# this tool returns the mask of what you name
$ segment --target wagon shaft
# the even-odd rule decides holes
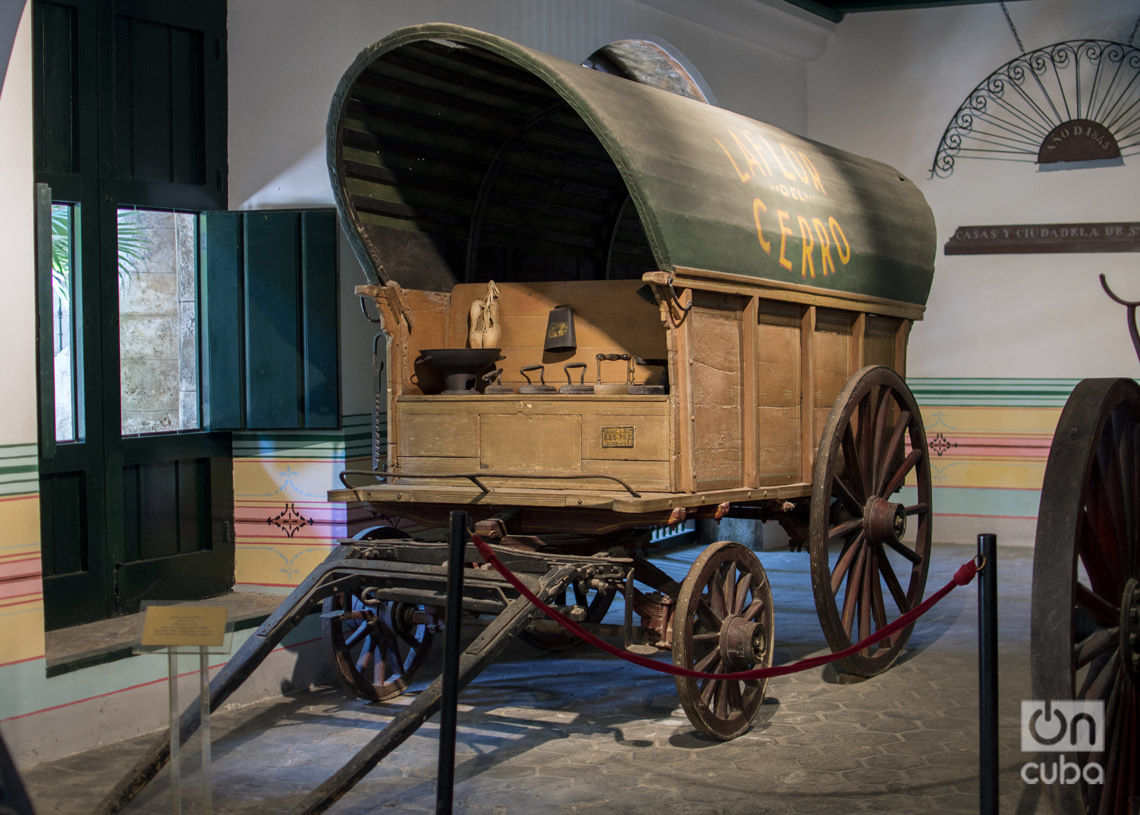
[[[444,604],[447,573],[445,543],[390,541],[379,544],[345,540],[282,604],[241,647],[210,684],[210,709],[217,709],[246,680],[279,642],[325,599],[339,592],[367,587],[372,594],[383,598]],[[497,614],[493,621],[464,649],[460,657],[458,682],[461,688],[474,679],[516,634],[524,630],[538,611],[498,576],[485,570],[465,569],[464,609]],[[443,690],[441,677],[422,692],[340,770],[306,798],[297,812],[320,813],[347,792],[356,782],[438,710]],[[628,571],[629,561],[552,555],[542,556],[501,549],[497,555],[513,569],[544,602],[551,603],[573,580],[617,579]],[[146,753],[103,800],[95,812],[104,815],[121,811],[170,759],[170,734],[168,730]],[[200,727],[199,707],[196,701],[180,717],[180,736],[183,743]],[[466,550],[471,563],[480,559],[475,548]]]

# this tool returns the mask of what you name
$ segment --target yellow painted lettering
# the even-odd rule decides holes
[[[781,143],[781,149],[785,156],[788,160],[799,179],[803,183],[807,183],[810,179],[807,169],[802,164],[794,152],[789,149],[785,144]]]
[[[781,235],[779,257],[779,265],[791,271],[793,267],[791,261],[786,258],[786,238],[793,233],[786,221],[790,217],[788,213],[782,210],[777,211]]]
[[[770,256],[772,249],[771,242],[765,239],[761,224],[761,212],[767,212],[767,207],[760,198],[755,198],[753,205],[754,218],[758,238],[761,248]]]
[[[719,139],[714,137],[714,141],[721,147],[732,166],[743,184],[750,180],[751,175],[742,171],[739,167],[729,151]]]
[[[747,159],[748,169],[759,174],[770,174],[770,168],[750,149],[742,142],[735,132],[730,131],[732,137]]]
[[[834,244],[841,264],[845,265],[849,262],[851,254],[850,246],[846,237],[841,227],[834,217],[829,217],[829,225]],[[842,248],[839,246],[842,239]]]
[[[799,155],[808,171],[811,177],[814,187],[821,193],[825,195],[827,194],[818,171],[808,155],[800,150]]]
[[[812,223],[816,235],[819,240],[821,255],[821,271],[823,276],[827,276],[829,267],[832,275],[836,272],[834,261],[831,254],[831,244],[829,235],[826,227],[819,218],[813,218]]]
[[[771,166],[763,154],[763,145],[757,144],[753,134],[744,130],[744,136],[751,146],[752,150],[751,153],[756,159],[757,163],[757,168],[762,170],[765,175],[772,175]]]
[[[801,276],[807,278],[810,271],[810,277],[815,278],[815,273],[812,252],[814,245],[811,228],[807,220],[802,216],[797,216],[798,223],[801,235],[802,246],[801,259]]]

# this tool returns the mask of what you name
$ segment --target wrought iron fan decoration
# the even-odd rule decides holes
[[[931,170],[932,176],[949,177],[958,158],[1032,162],[1044,169],[1060,167],[1072,162],[1096,162],[1096,166],[1121,163],[1125,157],[1140,154],[1140,50],[1132,46],[1136,27],[1126,43],[1088,39],[1061,42],[1026,53],[1006,11],[1006,16],[1022,54],[994,71],[967,96],[944,131]]]

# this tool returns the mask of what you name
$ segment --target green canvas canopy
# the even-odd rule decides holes
[[[925,305],[933,275],[935,228],[931,212],[918,188],[891,167],[801,137],[720,108],[549,56],[496,36],[451,24],[430,24],[399,30],[361,52],[343,77],[333,98],[327,127],[329,168],[335,199],[352,247],[371,281],[427,290],[447,290],[460,282],[635,278],[648,271],[699,269]]]

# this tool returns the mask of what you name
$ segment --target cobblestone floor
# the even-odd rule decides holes
[[[869,680],[853,680],[828,667],[773,680],[752,730],[730,743],[716,743],[696,734],[681,711],[672,680],[584,648],[546,654],[517,643],[461,694],[453,811],[493,815],[520,813],[713,813],[758,815],[762,813],[978,813],[977,590],[974,584],[957,590],[918,623],[905,656],[889,672]],[[214,811],[221,813],[286,813],[385,725],[400,704],[365,705],[332,688],[316,690],[214,717]],[[1032,551],[1013,547],[1000,553],[1000,762],[1001,812],[1022,815],[1046,811],[1037,788],[1022,783],[1019,769],[1031,757],[1019,751],[1020,700],[1029,698],[1029,600]],[[433,813],[436,805],[437,721],[431,720],[329,811],[341,815],[378,812]],[[33,768],[24,775],[39,813],[86,813],[140,753],[148,737]],[[777,612],[777,664],[826,651],[813,606],[806,554],[767,552],[760,556],[772,580]],[[939,588],[974,551],[970,546],[938,546],[927,590]],[[135,813],[170,812],[169,773],[163,772],[126,811]],[[197,744],[192,740],[184,758],[185,812],[197,812]],[[673,575],[682,576],[694,553],[679,550],[654,560]],[[422,675],[431,677],[439,666],[429,661]]]

